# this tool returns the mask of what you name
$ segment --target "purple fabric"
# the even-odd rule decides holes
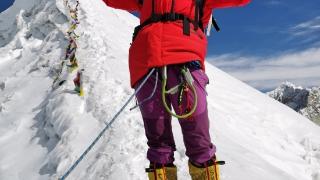
[[[172,131],[171,120],[171,116],[164,108],[161,97],[161,78],[159,78],[158,86],[152,99],[142,104],[140,108],[144,123],[146,137],[147,137],[149,149],[148,148],[147,157],[150,162],[165,164],[174,162],[174,152],[176,149]],[[198,163],[202,163],[212,158],[216,151],[215,146],[211,143],[209,131],[209,123],[205,87],[209,81],[207,76],[201,69],[191,70],[191,73],[195,80],[194,84],[198,95],[198,104],[195,113],[189,119],[179,119],[179,122],[182,129],[183,137],[186,150],[186,154],[192,162]],[[136,96],[139,103],[150,96],[155,86],[156,76],[154,73]],[[177,65],[168,66],[168,74],[167,89],[169,89],[179,84],[180,84],[180,67]],[[174,95],[168,95],[166,100],[169,106],[171,104],[175,111],[179,114],[178,101],[178,93]],[[186,110],[186,99],[184,95],[182,102],[183,112]],[[187,93],[189,94],[191,106],[193,105],[193,97],[192,93]],[[139,86],[139,81],[135,86],[135,88]],[[161,77],[161,72],[159,72],[159,77]]]

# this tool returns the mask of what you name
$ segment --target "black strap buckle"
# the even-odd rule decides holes
[[[159,14],[154,14],[149,18],[151,19],[147,19],[145,22],[145,24],[147,24],[160,21],[162,18],[163,17]]]
[[[196,70],[201,69],[201,62],[199,60],[195,60],[193,61],[187,62],[186,64],[187,68],[188,68],[191,69],[189,68]]]
[[[176,19],[176,14],[174,13],[165,13],[161,15],[161,21],[164,22],[171,21],[175,21]]]

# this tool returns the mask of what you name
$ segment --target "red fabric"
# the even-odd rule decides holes
[[[183,34],[182,25],[181,21],[175,21],[177,22],[154,23],[143,28],[139,33],[129,50],[129,65],[132,88],[136,82],[147,73],[150,68],[155,67],[160,67],[165,65],[181,63],[196,60],[200,60],[204,69],[204,60],[206,55],[207,41],[205,34],[199,28],[196,32],[191,24],[191,35],[187,36]],[[138,11],[140,14],[140,23],[143,22],[150,17],[152,9],[152,0],[144,0],[143,6],[139,5],[138,0],[103,0],[107,5],[116,8],[131,11]],[[245,5],[251,1],[249,0],[205,0],[204,15],[202,20],[205,26],[207,26],[213,8],[222,8]],[[195,4],[195,0],[175,0],[174,12],[187,15],[190,19],[194,19]],[[155,0],[155,13],[161,13],[170,12],[171,8],[172,0]]]

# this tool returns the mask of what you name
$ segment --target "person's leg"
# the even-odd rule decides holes
[[[184,119],[178,119],[181,126],[183,135],[184,143],[186,147],[186,154],[189,158],[191,162],[198,163],[203,163],[211,159],[214,155],[216,150],[214,145],[211,142],[209,131],[209,121],[207,107],[207,102],[206,98],[207,94],[205,88],[209,80],[206,74],[200,69],[192,70],[191,69],[191,73],[195,81],[194,84],[196,91],[198,99],[198,104],[196,110],[190,118]],[[176,66],[169,67],[168,68],[168,89],[171,88],[180,83],[180,79],[175,77],[180,74],[180,67]],[[170,97],[175,113],[180,111],[177,100],[179,94],[175,94]],[[182,104],[182,112],[186,111],[187,103],[187,98],[183,95]],[[188,98],[192,107],[194,99],[191,89],[188,93]]]
[[[174,159],[175,143],[173,138],[171,122],[171,115],[167,113],[163,106],[161,95],[161,82],[160,78],[161,74],[159,73],[158,85],[155,93],[153,97],[149,100],[145,102],[140,106],[140,110],[144,121],[145,132],[148,142],[147,141],[149,148],[147,154],[148,160],[152,163],[162,164],[166,164],[173,163]],[[156,77],[154,73],[148,80],[137,95],[138,102],[142,102],[142,101],[150,96],[155,86]],[[141,81],[134,86],[137,88],[141,82]]]

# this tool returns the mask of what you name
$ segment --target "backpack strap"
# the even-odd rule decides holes
[[[182,20],[183,24],[183,34],[189,36],[190,36],[190,23],[194,24],[194,29],[197,30],[199,28],[204,32],[202,20],[203,14],[203,10],[204,0],[195,0],[195,16],[194,20],[189,19],[188,17],[183,14],[175,13],[174,9],[175,5],[175,0],[172,0],[171,9],[169,13],[167,13],[159,14],[155,12],[155,0],[152,0],[152,7],[151,16],[141,24],[135,28],[133,35],[133,41],[141,29],[146,26],[153,23],[173,21]],[[143,0],[138,0],[139,3],[143,3]]]
[[[199,27],[202,31],[204,30],[203,25],[202,18],[204,13],[203,12],[204,4],[204,0],[195,0],[195,11],[194,26],[196,31]]]
[[[155,2],[154,1],[156,0],[152,0],[152,10],[151,19],[155,14]]]
[[[200,0],[199,7],[199,26],[202,31],[204,31],[203,23],[202,19],[204,14],[204,3],[205,5],[204,1],[206,0]]]
[[[196,31],[199,27],[199,12],[200,4],[200,0],[195,0],[195,9],[194,24],[195,29]]]

